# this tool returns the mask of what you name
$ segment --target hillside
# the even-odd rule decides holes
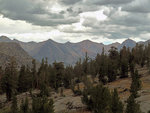
[[[30,57],[26,51],[23,50],[25,49],[22,49],[20,45],[16,43],[11,42],[7,43],[9,42],[0,42],[0,65],[3,66],[13,57],[16,59],[17,63],[19,66],[24,64],[25,65],[31,65],[33,57],[32,59],[31,55]]]

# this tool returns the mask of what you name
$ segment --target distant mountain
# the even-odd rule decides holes
[[[64,44],[58,43],[54,41],[49,39],[49,40],[42,42],[38,43],[34,48],[34,49],[30,51],[30,55],[37,59],[37,60],[41,61],[42,58],[48,58],[49,63],[53,63],[54,61],[63,62],[66,64],[74,64],[80,56],[71,48],[68,46]]]
[[[30,66],[32,62],[33,58],[30,56],[28,54],[18,43],[10,42],[0,42],[0,64],[1,66],[5,66],[9,60],[13,57],[15,58],[17,63],[19,66],[24,65],[28,65]]]
[[[77,43],[65,42],[67,43],[59,43],[54,41],[50,39],[42,42],[37,43],[35,42],[22,42],[15,39],[14,40],[10,40],[10,39],[4,36],[0,37],[0,42],[12,42],[19,43],[22,48],[31,56],[41,62],[42,58],[48,58],[48,62],[51,63],[52,63],[55,61],[60,61],[65,63],[66,64],[75,64],[75,63],[79,58],[83,59],[85,55],[86,51],[87,52],[89,57],[92,58],[93,58],[99,53],[101,53],[104,47],[105,53],[109,53],[108,52],[112,46],[116,47],[119,51],[124,46],[131,48],[135,47],[136,46],[136,42],[130,39],[125,40],[124,42],[120,44],[121,43],[113,43],[109,45],[105,45],[101,43],[99,43],[93,42],[89,40],[85,40]],[[147,45],[150,40],[145,42],[141,42]]]
[[[131,49],[136,46],[136,42],[134,40],[128,39],[126,40],[125,40],[122,44],[118,46],[118,50],[122,49],[125,45],[127,48],[131,48]]]
[[[84,40],[84,41],[77,43],[68,43],[70,44],[66,43],[65,46],[69,46],[68,47],[73,49],[71,50],[75,52],[79,55],[77,56],[84,57],[86,52],[87,52],[88,55],[92,58],[96,56],[98,54],[96,53],[101,53],[102,51],[103,46],[104,48],[104,44],[100,43],[96,43],[89,40]]]

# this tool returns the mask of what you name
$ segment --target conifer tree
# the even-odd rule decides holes
[[[17,97],[15,96],[13,96],[12,102],[11,109],[10,113],[18,113],[18,108],[17,101]]]
[[[56,70],[56,83],[55,81],[56,85],[55,89],[57,90],[58,88],[62,86],[63,82],[64,70],[64,66],[62,62],[58,63],[54,62],[56,63],[53,63],[54,70]]]
[[[17,81],[18,77],[17,73],[18,75],[17,70],[17,66],[16,62],[14,58],[11,59],[11,60],[7,65],[5,69],[5,72],[3,77],[2,78],[2,85],[1,83],[3,91],[7,92],[6,93],[7,100],[10,101],[13,94],[14,95],[16,93],[17,89]]]
[[[33,98],[32,107],[32,113],[54,113],[54,109],[53,100],[50,99],[50,100],[45,96],[41,96],[43,97],[39,97]]]
[[[4,76],[4,72],[1,66],[0,67],[0,95],[3,91],[2,90],[2,77]]]
[[[20,112],[23,113],[29,113],[29,107],[28,98],[26,97],[25,101],[23,100],[21,105],[20,106]]]
[[[24,65],[23,65],[20,70],[18,80],[18,91],[21,92],[26,91],[26,88],[25,88],[27,84],[25,84],[26,80],[25,81],[26,70]]]
[[[135,99],[134,95],[131,94],[127,101],[126,113],[142,113],[140,109],[140,105],[135,101]]]
[[[84,60],[82,64],[83,71],[84,75],[90,74],[89,73],[89,62],[88,64],[89,58],[87,52],[86,52]]]
[[[112,100],[111,107],[112,113],[123,113],[123,105],[119,98],[118,94],[117,89],[114,89],[113,93],[112,91]]]
[[[38,86],[38,80],[36,68],[36,60],[34,59],[33,58],[32,63],[31,73],[32,75],[32,88],[37,88]]]
[[[87,104],[88,108],[94,112],[95,113],[109,113],[113,112],[111,110],[111,95],[109,90],[108,89],[108,88],[101,86],[103,85],[99,85],[95,87],[94,87],[91,89],[86,89],[83,93],[83,97],[82,99],[83,103]]]
[[[105,85],[106,81],[105,78],[107,74],[108,68],[107,69],[108,66],[107,61],[107,57],[104,52],[104,48],[103,47],[102,54],[100,56],[99,62],[98,66],[99,64],[99,73],[98,71],[99,75],[99,80],[103,82],[101,83],[104,83]]]
[[[137,70],[135,70],[134,74],[132,76],[132,81],[130,89],[130,91],[135,98],[138,97],[138,92],[141,88],[141,84],[140,77]]]
[[[67,66],[64,71],[64,75],[63,80],[64,86],[65,88],[69,88],[71,86],[71,82],[74,76],[73,70],[72,66]]]

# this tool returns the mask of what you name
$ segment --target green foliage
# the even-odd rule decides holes
[[[108,88],[101,86],[103,85],[99,85],[90,89],[85,89],[83,93],[83,97],[82,99],[83,103],[85,103],[88,107],[91,110],[95,113],[123,113],[123,105],[119,99],[118,94],[116,90],[113,90],[115,91],[111,94]]]
[[[130,91],[135,98],[138,97],[138,92],[141,88],[141,84],[140,77],[137,70],[135,70],[134,74],[132,76],[132,81],[130,89]]]
[[[34,58],[32,61],[31,76],[32,74],[32,88],[37,88],[38,86],[38,80],[36,68],[36,62]]]
[[[17,100],[16,96],[13,96],[11,108],[10,113],[18,113],[18,111]]]
[[[41,83],[40,90],[40,96],[50,96],[50,90],[47,85],[43,83],[42,85]]]
[[[127,104],[126,113],[142,113],[140,109],[140,105],[135,101],[135,99],[134,95],[131,94],[127,101]]]
[[[54,62],[56,63],[53,63],[53,68],[55,71],[55,76],[54,74],[55,78],[55,87],[54,87],[56,90],[63,85],[63,81],[64,71],[64,66],[62,62],[58,63]],[[53,79],[53,78],[52,77],[52,79]]]
[[[138,92],[141,88],[141,84],[140,77],[137,70],[136,69],[132,75],[132,83],[130,89],[131,94],[128,99],[127,102],[126,113],[141,113],[140,106],[136,101],[135,98],[139,97],[138,96]]]
[[[31,73],[29,69],[29,67],[26,67],[23,65],[20,70],[18,80],[18,91],[21,92],[19,93],[24,92],[28,90],[32,87],[32,83],[31,85],[32,81],[32,78]]]
[[[17,68],[16,70],[17,66],[16,63],[14,59],[11,59],[11,60],[6,67],[5,70],[4,76],[2,77],[1,86],[4,92],[6,92],[6,96],[8,101],[10,101],[12,97],[12,95],[16,93],[17,87],[17,83],[18,77],[17,76],[18,72],[17,74]]]
[[[46,96],[41,96],[43,97],[37,97],[33,99],[32,108],[32,113],[54,113],[54,109],[53,102],[51,99],[49,101]]]
[[[112,113],[123,113],[123,106],[122,102],[121,102],[119,97],[118,94],[117,89],[114,89],[113,93],[112,91],[112,100],[111,107]]]
[[[63,79],[64,87],[66,88],[70,88],[72,79],[73,79],[74,75],[73,71],[73,67],[71,66],[67,66],[64,71],[64,75]]]
[[[29,113],[29,106],[28,99],[27,96],[25,100],[26,101],[22,100],[22,104],[20,106],[20,112],[23,113]]]
[[[125,46],[124,46],[122,50],[120,52],[120,62],[121,74],[120,72],[121,76],[119,77],[123,78],[128,77],[128,71],[129,59],[130,53],[129,49],[127,50]]]

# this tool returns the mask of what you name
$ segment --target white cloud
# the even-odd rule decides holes
[[[80,17],[85,18],[95,18],[99,21],[103,21],[107,19],[107,17],[108,16],[104,15],[103,11],[104,13],[104,10],[98,10],[98,11],[84,12],[80,14]]]

